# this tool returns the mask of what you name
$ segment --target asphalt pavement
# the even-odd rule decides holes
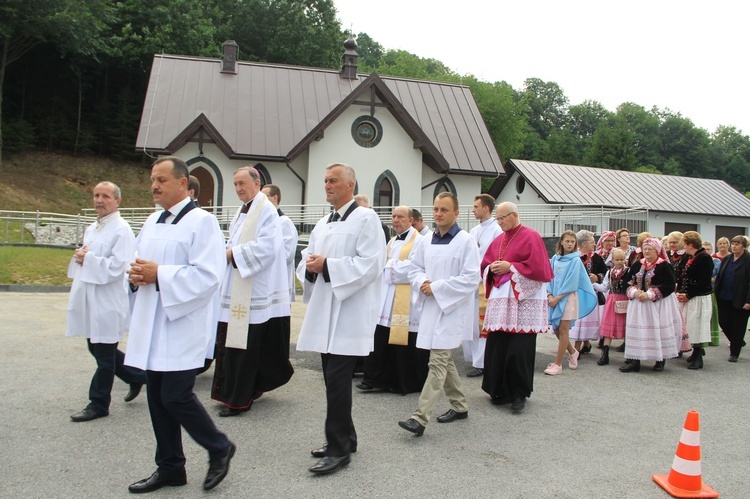
[[[216,423],[238,446],[228,477],[214,491],[204,492],[201,487],[207,468],[207,453],[184,434],[188,485],[156,491],[150,497],[356,497],[669,498],[651,479],[652,474],[669,472],[688,410],[700,412],[703,481],[726,498],[750,497],[750,481],[745,474],[750,460],[750,351],[735,364],[727,362],[728,350],[724,337],[721,346],[707,348],[704,370],[688,371],[684,359],[669,360],[663,373],[652,372],[647,362],[640,373],[619,373],[622,354],[613,352],[610,366],[597,366],[598,350],[583,356],[578,369],[552,378],[542,373],[556,351],[556,338],[545,334],[538,339],[535,390],[522,415],[512,415],[508,406],[493,406],[481,388],[481,378],[462,378],[469,403],[469,419],[438,425],[434,418],[449,408],[446,398],[441,398],[423,437],[416,437],[397,427],[397,421],[408,418],[416,405],[418,394],[363,393],[355,388],[353,413],[360,444],[349,466],[330,476],[314,476],[306,469],[315,462],[308,452],[324,442],[325,397],[318,355],[291,351],[295,373],[289,384],[260,398],[249,412],[234,418],[215,418]],[[109,416],[87,423],[71,423],[69,416],[86,406],[89,382],[95,366],[83,338],[64,337],[67,293],[0,293],[0,401],[0,498],[130,497],[128,485],[153,473],[155,445],[144,393],[131,403],[122,402],[128,386],[116,379]],[[198,377],[195,391],[213,416],[221,407],[210,399],[211,371]],[[298,332],[306,306],[298,302],[293,305],[292,335]],[[454,354],[462,376],[468,368],[459,348]]]

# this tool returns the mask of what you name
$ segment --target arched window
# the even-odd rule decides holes
[[[457,192],[455,186],[452,181],[448,178],[444,178],[436,183],[433,195],[433,199],[441,192],[450,192],[457,196]]]
[[[381,207],[388,208],[394,206],[398,206],[400,203],[400,186],[395,176],[390,170],[386,170],[375,180],[373,197],[374,201],[374,207]]]
[[[261,179],[260,177],[261,188],[267,184],[272,183],[271,177],[266,167],[259,162],[254,168],[259,172]]]

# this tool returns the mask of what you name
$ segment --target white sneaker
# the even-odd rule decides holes
[[[563,370],[562,366],[558,365],[554,363],[550,363],[545,370],[544,373],[548,375],[553,375],[551,376],[562,374]]]
[[[573,370],[577,369],[578,365],[578,361],[580,354],[580,353],[577,349],[574,354],[570,354],[569,353],[568,360],[569,369]]]

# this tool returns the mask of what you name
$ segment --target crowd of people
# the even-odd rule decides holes
[[[750,257],[745,236],[719,240],[713,256],[697,232],[671,233],[663,241],[642,232],[633,247],[627,229],[603,233],[597,243],[591,231],[563,231],[551,260],[539,233],[522,224],[517,205],[482,194],[475,197],[473,212],[479,223],[469,233],[458,226],[459,206],[455,194],[438,193],[433,206],[434,231],[424,225],[420,212],[405,205],[392,209],[393,238],[364,198],[354,197],[355,169],[339,163],[326,167],[324,181],[326,199],[334,209],[315,224],[298,266],[294,266],[298,232],[279,208],[281,192],[277,185],[262,185],[259,173],[252,167],[239,168],[232,179],[240,205],[223,237],[216,217],[196,205],[200,187],[180,158],[163,156],[152,164],[151,189],[155,203],[164,209],[149,216],[137,237],[119,214],[120,188],[108,181],[95,186],[92,199],[97,215],[71,259],[67,335],[85,337],[97,365],[89,390],[90,403],[70,419],[81,423],[108,416],[115,376],[129,385],[126,403],[136,398],[145,385],[156,444],[156,472],[128,487],[133,494],[187,484],[181,429],[207,450],[210,464],[202,488],[210,490],[226,477],[237,447],[216,425],[193,391],[196,376],[214,366],[211,398],[222,405],[218,417],[236,417],[246,413],[261,396],[288,383],[295,372],[289,360],[291,302],[295,300],[297,277],[307,309],[297,341],[297,350],[320,353],[326,397],[325,442],[310,454],[319,459],[308,471],[318,474],[334,473],[348,464],[359,443],[352,414],[352,379],[359,368],[364,372],[357,389],[420,394],[415,410],[397,425],[418,437],[424,434],[442,391],[451,407],[435,419],[441,424],[467,419],[469,408],[452,351],[462,346],[470,377],[483,377],[481,386],[491,402],[521,414],[533,391],[537,334],[554,332],[559,342],[555,358],[543,372],[548,375],[561,375],[566,351],[568,369],[575,370],[597,340],[602,351],[597,365],[609,365],[612,340],[621,340],[626,360],[621,372],[638,372],[642,361],[655,361],[654,370],[664,370],[665,361],[690,351],[687,368],[702,369],[705,350],[720,326],[730,343],[730,362],[738,361],[750,313]],[[116,348],[127,331],[130,336],[125,354]]]

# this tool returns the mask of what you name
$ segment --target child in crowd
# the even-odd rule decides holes
[[[626,266],[626,255],[622,249],[617,248],[612,251],[611,260],[614,266],[605,276],[604,285],[608,293],[602,318],[600,333],[604,340],[601,358],[597,361],[598,365],[609,365],[609,352],[612,338],[621,339],[625,338],[626,314],[628,299],[626,292],[628,285],[628,270]]]
[[[552,257],[551,262],[555,278],[548,284],[548,311],[549,321],[559,341],[557,354],[554,362],[549,364],[544,372],[549,375],[557,375],[562,373],[562,362],[565,352],[569,352],[568,361],[569,368],[573,370],[577,369],[579,353],[569,341],[569,330],[576,320],[589,314],[597,304],[597,298],[588,275],[577,250],[577,241],[576,234],[568,230],[562,233],[556,247],[556,254]]]

